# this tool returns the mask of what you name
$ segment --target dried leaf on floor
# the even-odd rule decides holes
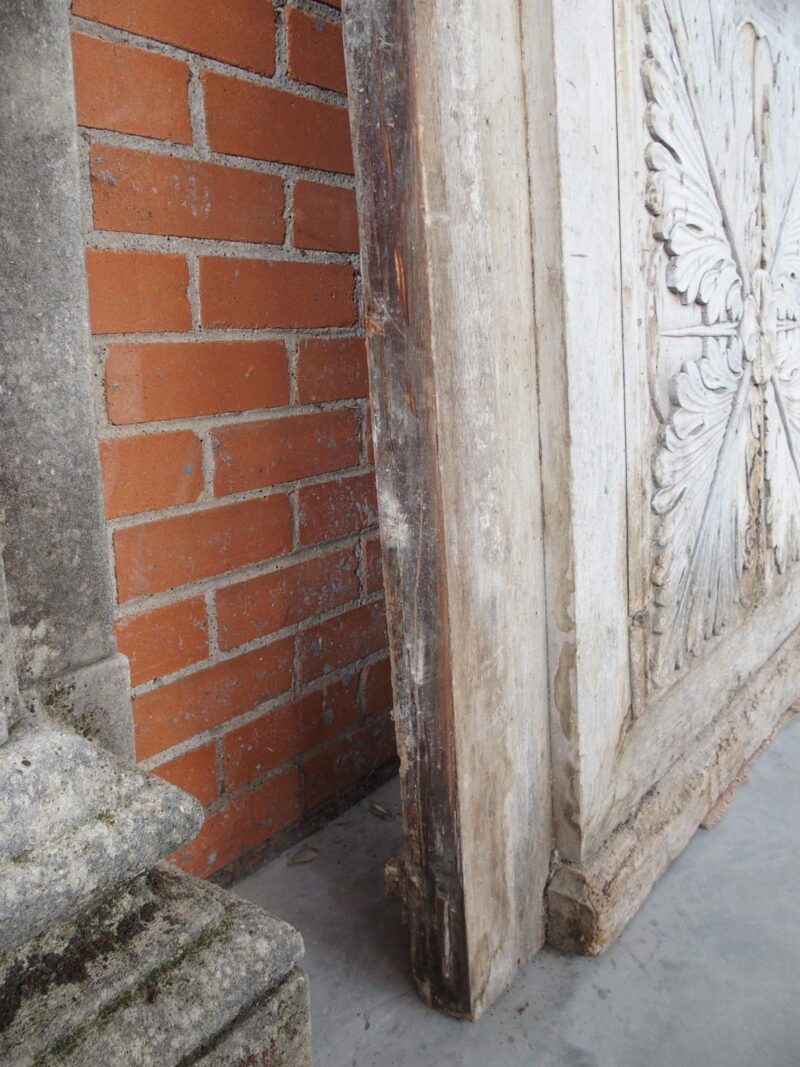
[[[369,805],[369,811],[377,817],[384,819],[393,818],[392,812],[382,805],[376,802],[371,802]]]
[[[312,862],[319,856],[319,850],[312,846],[308,846],[301,849],[290,857],[288,861],[288,865],[300,865]]]

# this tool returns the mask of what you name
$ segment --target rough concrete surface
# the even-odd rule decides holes
[[[172,1067],[198,1063],[241,1067],[246,1063],[283,1067],[309,1067],[306,977],[296,969],[304,953],[301,936],[288,925],[211,884],[201,882],[162,864],[147,876],[118,891],[75,925],[66,924],[25,948],[0,974],[0,1062],[5,1067]]]
[[[192,1061],[192,1067],[311,1067],[310,1035],[308,1021],[308,980],[303,972],[295,969],[280,986],[237,1020],[236,1027],[212,1046],[207,1053]]]
[[[50,929],[45,937],[30,942],[6,959],[0,969],[0,1062],[7,1066],[22,1065],[80,1028],[139,983],[144,976],[163,969],[172,957],[184,951],[223,916],[222,902],[180,891],[164,894],[159,869],[128,884],[75,923],[61,923]]]
[[[4,410],[0,431],[3,454],[2,502],[7,525],[16,533],[6,546],[6,576],[22,659],[20,674],[34,679],[101,658],[113,650],[111,634],[112,599],[101,516],[98,460],[93,418],[76,142],[77,138],[69,47],[68,5],[50,0],[2,0],[2,112],[5,164],[0,189],[4,246],[3,288],[0,305],[4,352],[0,381]]]
[[[97,741],[116,755],[131,762],[135,762],[135,750],[133,724],[131,710],[129,662],[125,655],[114,653],[97,662],[48,680],[40,685],[37,700],[33,695],[37,690],[27,690],[22,696],[44,706],[47,716],[66,724],[83,736]]]
[[[116,885],[148,869],[195,834],[202,824],[202,812],[196,800],[168,783],[117,762],[93,743],[61,729],[18,723],[0,752],[0,823],[7,836],[0,847],[0,951],[5,952],[46,931],[57,922],[79,913]]]
[[[739,790],[726,817],[713,831],[700,831],[664,875],[616,943],[599,959],[563,956],[548,948],[522,969],[510,991],[476,1024],[456,1022],[426,1009],[414,994],[397,902],[383,896],[382,864],[402,847],[397,785],[394,781],[302,845],[239,882],[237,892],[286,918],[303,932],[310,985],[315,1067],[532,1067],[796,1067],[800,1061],[800,1013],[797,1009],[800,939],[797,886],[800,881],[800,781],[800,721],[793,722],[753,766],[751,781]],[[391,819],[369,812],[371,800],[391,809]]]
[[[8,600],[21,689],[64,674],[56,704],[69,708],[68,692],[75,690],[76,725],[122,755],[134,755],[127,690],[118,688],[119,666],[113,659],[103,666],[114,653],[113,595],[103,520],[98,452],[95,432],[74,102],[67,3],[57,0],[0,0],[0,128],[3,140],[3,166],[0,170],[0,451],[0,522]],[[73,671],[97,663],[97,670],[79,680]],[[93,705],[105,708],[99,720],[89,713]],[[117,697],[109,702],[109,691],[116,687]]]
[[[0,745],[7,739],[9,727],[19,715],[20,703],[15,664],[15,653],[9,613],[4,567],[2,560],[3,545],[0,538]]]

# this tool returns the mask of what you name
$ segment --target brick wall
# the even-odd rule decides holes
[[[201,876],[235,868],[297,837],[380,775],[393,755],[390,688],[368,420],[365,351],[358,324],[357,234],[338,1],[295,0],[72,0],[77,115],[82,133],[88,278],[107,516],[118,597],[118,641],[131,662],[137,754],[147,767],[196,794],[209,811],[204,829],[178,860]]]

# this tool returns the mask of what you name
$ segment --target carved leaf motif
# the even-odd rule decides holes
[[[678,329],[659,328],[659,335],[692,346],[672,385],[670,412],[654,454],[652,507],[657,516],[652,671],[657,684],[666,684],[688,657],[735,618],[743,587],[759,598],[789,562],[800,559],[800,139],[792,134],[800,111],[798,62],[774,51],[753,22],[738,22],[718,0],[650,0],[645,5],[646,53],[643,69],[649,131],[647,205],[668,259],[667,286],[687,304],[702,308],[702,323],[686,312]]]
[[[800,178],[794,186],[782,228],[779,233],[772,275],[778,317],[785,320],[797,321],[800,317]]]
[[[778,570],[784,570],[788,562],[800,559],[800,457],[797,452],[797,446],[800,441],[800,330],[791,330],[780,333],[777,341],[775,367],[773,373],[764,390],[765,406],[767,497],[767,525],[770,543]]]
[[[647,162],[651,172],[647,188],[647,206],[655,218],[655,234],[664,241],[671,261],[667,284],[687,302],[703,305],[708,324],[740,319],[743,308],[743,280],[717,191],[704,139],[698,126],[677,44],[677,30],[662,0],[646,3],[643,14],[647,33],[647,57],[643,66],[643,81],[648,102],[647,123],[652,140],[648,147]]]
[[[716,77],[706,77],[706,100],[700,100],[679,48],[687,33],[680,6],[669,10],[664,0],[653,0],[644,7],[648,51],[643,68],[649,134],[647,207],[654,216],[654,230],[669,257],[668,286],[687,303],[702,307],[704,324],[701,358],[686,362],[671,384],[671,413],[655,454],[653,510],[659,516],[654,573],[655,600],[653,673],[656,684],[666,684],[675,670],[683,666],[688,654],[698,654],[704,642],[732,620],[738,598],[749,512],[747,485],[749,442],[749,390],[753,373],[737,330],[744,317],[749,271],[761,246],[753,227],[758,205],[758,162],[752,139],[752,106],[745,120],[734,113],[722,153],[733,179],[729,204],[723,203],[716,166],[698,118],[713,106]],[[740,51],[738,39],[721,39],[715,61],[730,67]]]
[[[687,653],[697,654],[704,641],[721,630],[731,620],[738,597],[747,510],[747,473],[748,393],[752,368],[743,362],[741,341],[737,337],[725,339],[709,338],[704,343],[704,356],[688,365],[673,379],[674,407],[654,463],[655,494],[651,506],[661,518],[654,578],[657,614],[654,629],[659,638],[655,673],[657,682],[662,685],[674,670],[683,666]]]
[[[762,137],[765,165],[764,170],[766,247],[768,259],[772,264],[772,281],[779,319],[797,322],[800,318],[800,138],[788,132],[795,130],[800,112],[800,89],[796,71],[786,55],[780,54],[774,62],[774,71],[768,90],[768,121],[763,124]]]

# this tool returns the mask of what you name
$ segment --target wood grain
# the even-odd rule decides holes
[[[528,192],[520,31],[516,2],[452,4],[443,0],[350,0],[345,5],[345,33],[362,252],[364,318],[367,326],[378,489],[406,833],[401,882],[411,933],[413,970],[425,1000],[454,1014],[474,1018],[507,987],[520,963],[536,951],[544,937],[542,894],[550,862],[550,812],[542,532]]]

